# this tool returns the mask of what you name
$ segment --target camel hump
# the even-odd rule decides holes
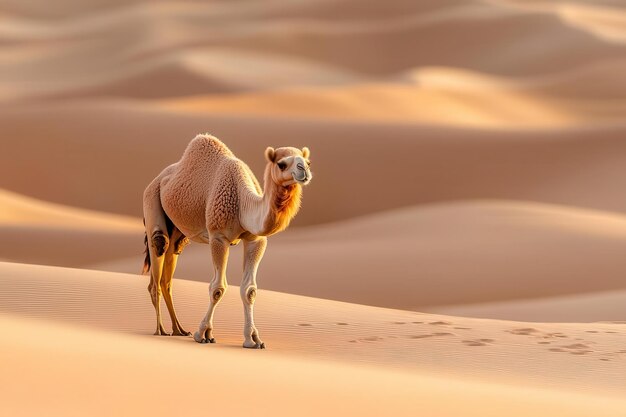
[[[221,157],[233,158],[235,157],[231,150],[222,142],[215,137],[207,133],[197,135],[189,144],[183,155],[182,160],[200,161],[208,159],[216,161],[215,160]]]

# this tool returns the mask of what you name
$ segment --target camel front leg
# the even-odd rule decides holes
[[[214,237],[210,237],[209,243],[211,250],[214,268],[214,276],[209,286],[210,297],[208,310],[204,318],[201,322],[198,330],[194,335],[194,340],[199,343],[216,343],[212,333],[213,329],[213,316],[215,308],[225,293],[227,288],[226,271],[229,249],[229,243],[224,239]]]
[[[244,241],[244,273],[242,282],[240,288],[240,294],[243,302],[245,323],[244,326],[244,340],[243,347],[250,348],[264,349],[265,345],[260,338],[258,330],[255,325],[253,312],[257,291],[256,275],[259,264],[264,254],[267,243],[267,237],[260,237],[253,240],[248,240]]]

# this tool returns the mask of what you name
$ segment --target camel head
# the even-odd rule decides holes
[[[306,147],[299,149],[292,147],[283,147],[275,149],[269,146],[265,152],[266,159],[268,160],[270,167],[269,167],[272,179],[277,185],[286,186],[297,184],[306,185],[312,180],[312,174],[310,168],[311,163],[309,159],[310,153],[309,149]]]

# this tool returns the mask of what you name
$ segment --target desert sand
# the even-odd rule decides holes
[[[0,342],[2,358],[0,415],[28,416],[257,414],[266,415],[622,416],[626,414],[626,257],[626,10],[619,0],[548,2],[512,0],[271,1],[225,1],[65,0],[56,2],[5,0],[0,2]],[[302,211],[287,231],[271,239],[260,269],[256,320],[268,350],[241,350],[243,317],[237,286],[241,279],[241,246],[233,247],[228,275],[230,287],[216,317],[216,345],[198,345],[191,338],[153,337],[154,314],[146,289],[149,278],[138,275],[143,258],[142,191],[161,169],[179,159],[187,143],[201,131],[219,136],[261,178],[266,146],[309,146],[314,179],[305,191]],[[182,254],[176,274],[174,297],[182,324],[192,332],[205,312],[212,267],[207,247],[194,243]]]
[[[109,415],[113,412],[199,415],[209,409],[226,413],[292,414],[313,415],[321,412],[372,415],[391,412],[408,416],[426,410],[432,415],[497,415],[503,412],[516,416],[548,412],[564,415],[621,415],[626,407],[623,392],[626,358],[624,325],[608,323],[580,324],[535,324],[461,318],[370,307],[261,290],[257,305],[257,324],[270,348],[264,351],[240,350],[243,316],[237,288],[231,286],[218,311],[215,333],[218,344],[201,345],[188,338],[150,336],[155,318],[148,302],[147,278],[122,274],[19,264],[0,263],[2,287],[0,319],[3,329],[1,355],[10,359],[3,371],[6,399],[0,406],[4,414],[28,415],[60,409],[67,415]],[[174,283],[179,314],[185,327],[192,328],[205,311],[206,285],[179,279]],[[33,391],[39,392],[37,402],[29,401]],[[57,380],[62,373],[65,384]]]

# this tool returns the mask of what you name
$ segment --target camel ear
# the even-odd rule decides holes
[[[275,160],[276,156],[275,149],[271,147],[267,147],[265,151],[265,156],[268,161],[273,163]]]
[[[302,153],[304,158],[308,158],[310,155],[310,151],[308,147],[303,147],[302,149]]]

